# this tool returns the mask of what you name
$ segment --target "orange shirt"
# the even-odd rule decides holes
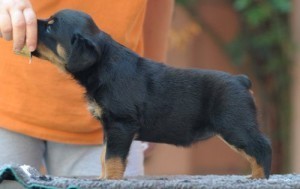
[[[53,65],[49,62],[34,58],[29,65],[29,58],[16,55],[12,52],[12,41],[8,42],[0,39],[0,127],[23,134],[42,139],[65,143],[78,144],[101,144],[103,137],[102,129],[98,121],[93,118],[88,111],[86,102],[84,100],[84,89],[79,86],[70,76],[60,71]],[[31,0],[33,6],[38,18],[47,18],[59,10],[67,8],[81,10],[91,15],[99,27],[104,31],[108,33],[116,40],[140,54],[143,54],[143,24],[146,8],[147,0],[120,0],[116,1],[102,0]]]

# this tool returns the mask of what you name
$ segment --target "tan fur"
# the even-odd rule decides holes
[[[105,169],[106,171],[105,163],[106,149],[106,144],[105,142],[101,155],[101,161],[102,169],[100,179],[105,179],[106,177],[106,173]]]
[[[64,58],[63,57],[59,57],[49,49],[42,43],[39,43],[37,48],[41,56],[41,58],[48,60],[54,64],[60,69],[63,71],[65,71],[65,67],[66,63]]]
[[[125,171],[126,165],[127,164],[123,162],[121,158],[117,157],[115,158],[111,158],[106,160],[106,152],[107,146],[105,142],[101,156],[102,172],[100,178],[101,179],[107,179],[118,180],[123,178],[123,175]]]
[[[231,148],[235,151],[239,153],[249,161],[251,168],[252,174],[250,178],[253,179],[258,179],[265,178],[264,170],[262,166],[258,164],[255,158],[250,156],[247,154],[242,150],[238,149],[235,147],[226,142],[221,136],[217,136],[223,141]]]
[[[58,54],[62,59],[66,60],[67,56],[65,55],[67,55],[65,49],[60,45],[62,44],[58,44],[56,48],[56,50]]]
[[[96,100],[88,100],[88,109],[92,114],[94,117],[101,119],[103,112],[102,108],[94,101]]]
[[[249,161],[251,166],[252,174],[250,178],[253,179],[260,179],[265,178],[264,170],[262,166],[258,164],[255,158],[248,155],[243,151],[240,153]]]
[[[52,19],[50,20],[49,20],[47,24],[50,25],[54,23],[54,20]]]
[[[134,133],[134,140],[136,140],[139,136],[137,132],[135,135]]]
[[[105,163],[105,178],[108,179],[118,180],[123,178],[123,175],[125,171],[126,163],[123,162],[121,158],[117,157],[115,158],[111,158],[106,160]]]

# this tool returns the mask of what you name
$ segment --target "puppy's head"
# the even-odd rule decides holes
[[[101,32],[93,21],[90,16],[82,12],[70,10],[63,10],[56,13],[56,14],[45,20],[38,20],[38,45],[36,50],[32,54],[37,57],[48,60],[63,70],[73,73],[79,72],[87,69],[97,62],[101,54],[101,45],[98,44],[98,39]]]

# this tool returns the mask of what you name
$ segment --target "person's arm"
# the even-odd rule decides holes
[[[35,50],[37,42],[37,19],[35,13],[32,8],[31,4],[29,0],[0,0],[0,37],[1,37],[8,41],[13,40],[14,46],[14,51],[20,51],[24,46],[26,44],[30,51]]]
[[[148,0],[144,26],[144,43],[145,51],[144,56],[153,60],[161,62],[165,62],[166,60],[167,46],[169,31],[171,23],[173,12],[174,4],[174,0]]]

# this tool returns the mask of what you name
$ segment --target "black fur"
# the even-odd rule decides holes
[[[236,76],[220,71],[193,69],[178,69],[140,57],[132,51],[116,42],[108,35],[98,29],[89,16],[83,13],[69,10],[64,10],[54,15],[55,22],[51,26],[52,28],[48,31],[46,21],[39,21],[39,41],[56,53],[53,43],[60,43],[67,51],[66,64],[66,69],[81,85],[85,87],[88,98],[95,100],[104,112],[98,119],[103,123],[107,145],[107,151],[106,158],[115,157],[121,157],[125,162],[132,139],[153,142],[166,143],[181,146],[189,146],[195,142],[219,135],[227,142],[236,148],[255,158],[258,164],[264,167],[265,176],[269,178],[271,162],[271,148],[268,141],[259,130],[257,120],[255,104],[249,91],[251,83],[247,76],[243,75]],[[39,56],[38,50],[35,55]]]

